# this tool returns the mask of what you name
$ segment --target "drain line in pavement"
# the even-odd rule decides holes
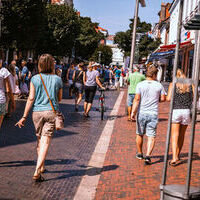
[[[88,165],[91,166],[87,169],[91,169],[91,175],[87,175],[83,176],[83,177],[76,193],[74,197],[74,200],[93,200],[95,197],[95,195],[98,184],[100,177],[100,173],[104,163],[105,158],[109,145],[114,126],[115,120],[108,120],[103,130],[95,149],[90,160]],[[124,94],[123,90],[119,95],[117,99],[113,109],[110,114],[110,116],[117,116],[119,108],[121,104],[122,99],[124,95]]]

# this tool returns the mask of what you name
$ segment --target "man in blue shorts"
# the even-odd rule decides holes
[[[132,109],[131,119],[135,119],[136,114],[138,111],[137,117],[136,144],[138,153],[136,154],[136,158],[140,159],[145,159],[145,164],[151,164],[151,161],[150,156],[153,150],[155,143],[156,131],[158,120],[158,105],[159,101],[164,103],[165,99],[165,92],[164,88],[160,83],[156,81],[158,69],[153,65],[152,65],[147,68],[146,79],[146,80],[141,82],[137,84],[136,89],[136,93]],[[144,158],[143,155],[142,149],[143,143],[143,137],[145,133],[148,136],[147,149],[146,157]]]
[[[132,121],[131,118],[131,114],[133,102],[135,95],[136,91],[136,87],[138,83],[145,80],[145,76],[139,73],[139,68],[137,64],[135,67],[134,65],[134,73],[130,73],[128,77],[127,81],[129,85],[128,92],[127,102],[128,106],[128,121]]]

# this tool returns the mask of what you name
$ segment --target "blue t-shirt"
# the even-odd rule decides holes
[[[117,69],[115,72],[116,75],[115,76],[116,78],[120,78],[121,70]]]
[[[107,69],[105,71],[105,76],[104,77],[105,79],[109,79],[110,77],[110,71],[111,70]]]
[[[51,106],[48,98],[43,85],[39,74],[32,77],[31,82],[33,83],[35,90],[35,99],[33,107],[33,111],[47,111],[52,110],[52,108]],[[59,110],[58,94],[59,90],[63,87],[63,84],[61,78],[56,75],[45,74],[41,74],[43,79],[49,95],[52,102],[55,110]]]
[[[22,76],[23,78],[25,74],[26,75],[24,80],[27,81],[28,79],[29,71],[27,67],[25,65],[22,70]]]

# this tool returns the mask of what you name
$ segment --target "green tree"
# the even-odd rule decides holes
[[[145,22],[141,22],[139,18],[138,17],[138,21],[136,33],[140,33],[144,35],[140,38],[139,45],[139,59],[140,59],[145,56],[146,56],[156,49],[160,44],[160,40],[158,39],[155,40],[149,37],[148,38],[147,31],[148,33],[151,29],[151,24]],[[133,19],[130,20],[131,22],[129,26],[131,28],[125,32],[120,32],[116,33],[115,39],[114,42],[119,45],[117,46],[125,52],[125,55],[130,55],[131,50],[132,36]]]
[[[80,26],[78,16],[76,12],[71,6],[65,5],[61,5],[49,4],[47,7],[47,20],[46,29],[44,35],[45,36],[41,38],[41,42],[40,51],[47,51],[54,55],[59,56],[67,56],[65,55],[71,56],[72,50],[73,46],[74,48],[76,38],[77,38],[80,31]]]
[[[155,40],[151,38],[146,35],[143,35],[141,39],[140,38],[139,47],[139,54],[140,58],[145,57],[146,57],[160,45],[161,43],[160,39],[157,39]]]
[[[37,48],[38,43],[40,39],[40,35],[43,33],[44,29],[44,17],[46,3],[44,1],[40,0],[11,0],[9,1],[4,1],[3,3],[3,7],[1,10],[1,15],[3,19],[2,22],[2,32],[1,43],[4,47],[9,48],[9,47],[14,48],[16,48],[20,50],[33,50]]]
[[[96,62],[100,62],[102,64],[106,65],[110,65],[111,61],[112,63],[112,59],[113,53],[111,47],[102,45],[100,45],[96,50],[94,54],[91,58],[91,60],[95,60]]]
[[[87,60],[93,55],[95,51],[98,47],[100,40],[104,38],[104,36],[101,32],[97,31],[98,23],[93,23],[89,17],[81,17],[79,18],[80,28],[80,32],[76,40],[75,46],[76,52],[76,56],[81,58]]]

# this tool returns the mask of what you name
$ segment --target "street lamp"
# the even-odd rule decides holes
[[[131,71],[133,69],[134,55],[135,51],[136,37],[136,32],[137,24],[138,16],[139,2],[143,8],[144,7],[146,6],[145,0],[136,0],[135,9],[134,22],[132,36],[132,41],[131,52],[130,63],[130,67]]]

